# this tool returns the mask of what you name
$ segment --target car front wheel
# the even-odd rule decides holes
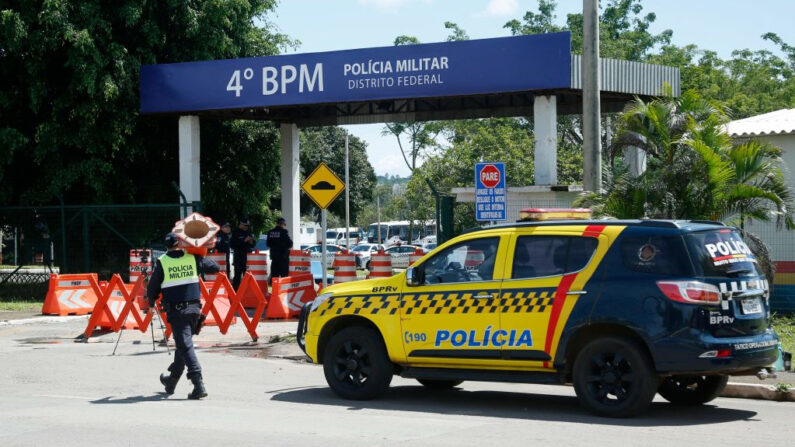
[[[576,357],[573,370],[573,380],[576,393],[583,405],[597,415],[611,417],[628,417],[637,415],[644,411],[650,404],[658,387],[658,379],[646,354],[636,342],[627,338],[610,336],[596,339],[585,346]]]
[[[391,382],[393,374],[392,367],[380,334],[370,328],[358,326],[351,326],[343,329],[331,337],[324,351],[323,363],[324,371],[327,382],[334,392],[345,399],[364,400],[378,397],[386,392]]]

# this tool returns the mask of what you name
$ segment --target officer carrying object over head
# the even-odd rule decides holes
[[[176,347],[174,361],[168,368],[169,374],[160,374],[160,381],[164,386],[167,394],[173,394],[176,386],[186,366],[188,370],[187,377],[193,384],[194,388],[188,396],[189,399],[200,399],[207,396],[202,377],[201,368],[194,349],[192,336],[199,332],[202,321],[199,282],[199,274],[204,273],[216,273],[221,269],[215,261],[188,253],[178,247],[179,240],[177,234],[169,233],[165,238],[167,253],[159,257],[147,288],[146,296],[151,311],[159,294],[162,294],[162,307],[167,316],[167,320],[171,327]]]
[[[253,234],[248,231],[249,225],[249,220],[244,217],[239,220],[238,228],[232,232],[230,245],[233,251],[234,276],[232,285],[237,290],[247,269],[247,259],[248,253],[252,250],[256,243]]]
[[[293,244],[286,229],[286,220],[281,217],[277,219],[276,227],[268,233],[267,244],[270,250],[270,255],[272,260],[271,271],[271,278],[276,277],[286,277],[289,273],[289,250]]]

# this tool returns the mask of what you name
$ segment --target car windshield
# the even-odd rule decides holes
[[[690,233],[685,236],[689,250],[693,256],[693,262],[697,272],[703,277],[722,277],[744,275],[761,275],[757,260],[753,253],[737,231],[726,228],[718,230]]]
[[[357,252],[363,252],[371,250],[369,246],[360,245],[353,247],[352,251]]]
[[[336,231],[327,231],[326,234],[326,238],[336,239],[338,234]]]

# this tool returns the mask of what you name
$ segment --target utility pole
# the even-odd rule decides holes
[[[584,162],[583,185],[585,190],[600,193],[602,189],[601,169],[600,112],[600,91],[599,32],[598,0],[583,0],[583,49],[582,62],[583,126]]]
[[[346,224],[345,241],[346,251],[351,249],[350,245],[349,226],[350,228],[349,211],[349,192],[351,187],[350,183],[349,174],[349,136],[346,131],[345,146],[345,182],[346,186],[345,191],[345,214]]]

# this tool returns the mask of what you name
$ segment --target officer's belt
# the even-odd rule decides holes
[[[199,305],[201,304],[200,300],[189,300],[191,301],[186,301],[175,303],[162,303],[162,307],[165,312],[169,312],[173,310],[181,310],[186,308],[191,305]]]

